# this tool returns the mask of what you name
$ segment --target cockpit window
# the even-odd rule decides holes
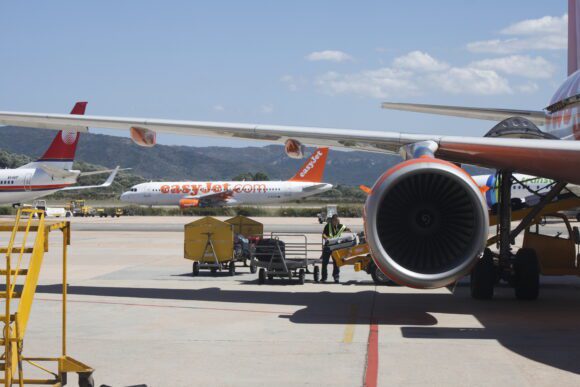
[[[132,188],[131,187],[130,192],[137,192],[137,188]]]

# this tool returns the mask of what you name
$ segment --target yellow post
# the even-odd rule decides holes
[[[66,320],[67,288],[67,256],[68,234],[68,227],[70,227],[70,223],[66,228],[62,230],[63,234],[63,269],[62,274],[63,278],[62,289],[62,356],[66,356]]]

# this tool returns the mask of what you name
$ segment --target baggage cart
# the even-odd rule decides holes
[[[320,262],[319,258],[313,259],[309,258],[309,247],[307,234],[289,234],[271,233],[269,238],[264,238],[258,241],[252,262],[255,267],[259,268],[258,283],[263,285],[267,280],[272,281],[275,277],[282,278],[286,278],[290,280],[296,279],[298,284],[305,284],[306,274],[312,274],[314,281],[318,282],[320,279],[320,268],[316,264]],[[312,266],[312,271],[309,270],[309,266]]]

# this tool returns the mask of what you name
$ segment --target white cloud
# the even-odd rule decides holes
[[[348,94],[380,99],[389,97],[415,95],[430,91],[434,91],[455,94],[494,95],[514,93],[508,80],[498,74],[495,70],[470,67],[451,67],[437,71],[425,72],[421,66],[422,71],[415,72],[407,69],[384,67],[374,70],[367,70],[350,74],[328,72],[318,77],[315,82],[316,86],[322,91],[331,95]]]
[[[516,75],[528,78],[537,79],[546,79],[552,77],[555,71],[555,66],[542,57],[540,56],[534,57],[518,55],[513,55],[511,56],[482,60],[471,63],[469,67],[481,69],[493,70],[510,75]]]
[[[261,113],[266,114],[271,114],[274,110],[274,109],[273,105],[269,104],[264,104],[266,105],[262,105],[260,108]]]
[[[509,85],[508,80],[502,77],[493,70],[485,70],[467,67],[463,68],[454,67],[445,72],[433,74],[429,76],[431,83],[435,86],[446,92],[453,94],[466,94],[487,95],[510,94],[513,92]]]
[[[515,23],[502,30],[501,33],[508,35],[527,35],[550,34],[556,34],[565,35],[567,32],[568,15],[566,14],[560,17],[546,16],[536,19],[530,19]]]
[[[415,94],[417,88],[412,79],[412,73],[404,70],[388,68],[382,68],[375,70],[369,70],[351,74],[342,74],[335,72],[328,72],[317,78],[315,82],[321,91],[332,95],[343,94],[352,94],[375,98],[386,98],[393,95],[404,95]]]
[[[429,72],[434,71],[440,71],[445,70],[449,68],[448,64],[437,60],[428,54],[420,51],[413,51],[405,55],[397,58],[393,62],[393,66],[395,67],[419,71]]]
[[[323,61],[340,62],[349,61],[353,59],[350,55],[344,52],[335,50],[325,50],[323,51],[319,51],[313,52],[307,55],[306,59],[310,61]]]
[[[524,51],[535,50],[559,50],[566,49],[567,45],[567,14],[560,17],[547,16],[537,19],[530,19],[515,23],[499,31],[504,35],[512,36],[506,39],[496,39],[472,42],[467,45],[467,49],[472,52],[479,53],[510,54]]]
[[[217,112],[221,112],[225,111],[225,107],[222,105],[218,104],[213,106],[213,110]]]

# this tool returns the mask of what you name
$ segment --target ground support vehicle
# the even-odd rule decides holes
[[[359,236],[359,244],[353,246],[332,251],[332,256],[337,265],[340,267],[348,265],[352,265],[355,271],[365,271],[370,274],[375,284],[382,285],[393,284],[393,281],[388,278],[376,265],[372,259],[368,244],[364,241],[364,237]]]
[[[306,274],[312,274],[315,282],[320,281],[320,267],[315,264],[321,262],[319,258],[309,259],[309,247],[307,235],[290,233],[285,234],[279,233],[271,233],[269,237],[261,239],[257,244],[255,253],[252,260],[252,264],[259,269],[258,274],[258,284],[264,284],[267,280],[272,281],[275,277],[293,280],[300,284],[305,284]],[[312,266],[312,271],[309,270],[309,266]],[[320,256],[319,249],[317,256]]]

